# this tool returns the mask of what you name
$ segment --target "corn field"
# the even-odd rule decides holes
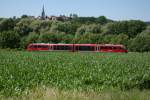
[[[33,89],[37,87],[53,87],[57,88],[61,90],[67,90],[86,91],[90,91],[99,92],[106,89],[117,89],[123,91],[134,89],[144,90],[146,89],[150,89],[150,53],[104,53],[82,52],[75,53],[69,52],[38,52],[16,51],[10,51],[0,50],[0,95],[11,96],[20,95],[26,91]]]

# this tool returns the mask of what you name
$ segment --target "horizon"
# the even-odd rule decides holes
[[[11,18],[15,16],[18,17],[16,18],[23,16],[21,15],[26,15],[33,16],[37,17],[41,15],[43,4],[45,8],[45,12],[47,16],[55,16],[64,15],[68,16],[71,14],[76,14],[80,17],[95,17],[104,16],[109,19],[118,21],[125,20],[140,20],[148,22],[150,21],[150,16],[149,12],[150,6],[149,8],[150,1],[148,0],[131,0],[133,1],[127,0],[126,1],[120,0],[107,1],[105,0],[92,0],[94,1],[88,0],[81,0],[83,1],[78,0],[74,1],[64,0],[60,1],[56,0],[55,1],[51,0],[38,0],[40,1],[33,0],[29,0],[23,1],[15,0],[11,1],[7,0],[1,0],[0,3],[0,9],[1,15],[0,13],[0,18]],[[17,7],[16,5],[17,3]]]
[[[0,17],[0,18],[2,18],[2,19],[9,19],[9,18],[14,18],[15,17],[15,18],[21,18],[23,15],[26,15],[30,17],[34,17],[34,18],[37,18],[42,16],[32,16],[32,15],[27,15],[27,14],[24,14],[20,16],[12,16],[12,17]],[[139,20],[148,23],[150,22],[149,20],[148,21],[145,21],[140,19],[122,19],[122,20],[114,20],[114,19],[111,19],[106,16],[104,16],[105,17],[109,20],[112,20],[112,21],[130,21],[130,20]],[[94,18],[97,18],[102,16],[78,16],[78,17],[94,17]],[[50,16],[48,16],[46,15],[47,17],[50,17],[50,16],[56,16],[56,17],[59,17],[61,14],[60,15],[50,15]],[[66,17],[69,17],[69,15],[67,16],[65,15]],[[103,16],[103,15],[102,15]]]

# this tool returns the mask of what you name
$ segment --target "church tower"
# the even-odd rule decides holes
[[[41,15],[41,19],[43,19],[43,21],[46,17],[45,13],[44,4],[43,6]]]

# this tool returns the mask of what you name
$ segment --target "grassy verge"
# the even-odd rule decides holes
[[[72,91],[65,91],[56,89],[48,88],[43,88],[39,87],[41,88],[36,88],[29,91],[23,91],[27,93],[25,93],[20,96],[7,97],[1,96],[0,99],[3,100],[149,100],[150,96],[150,91],[146,90],[141,91],[137,90],[123,91],[125,92],[121,91],[115,90],[102,91],[98,93],[94,92]]]

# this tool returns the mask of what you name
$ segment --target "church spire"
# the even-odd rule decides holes
[[[45,13],[44,4],[43,6],[41,16],[42,19],[45,19],[46,17]]]

